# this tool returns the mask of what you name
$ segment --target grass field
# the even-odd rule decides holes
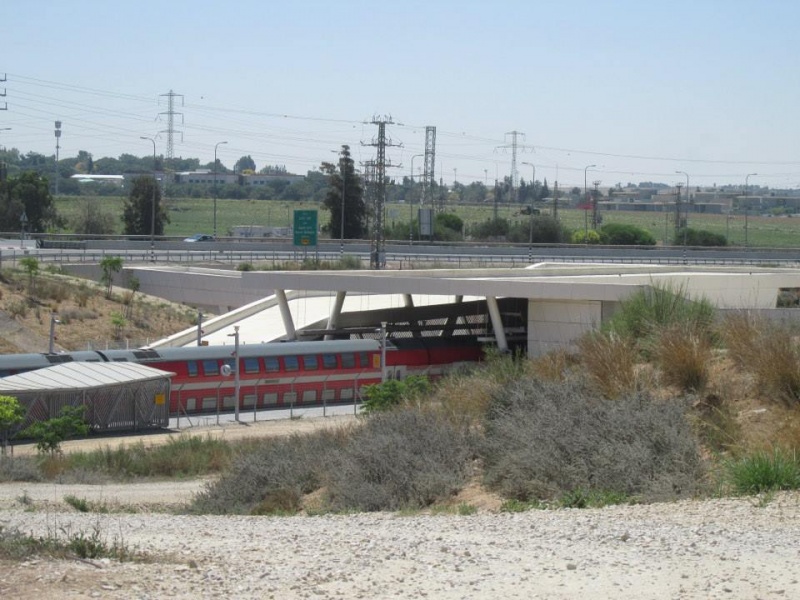
[[[329,220],[329,213],[315,202],[300,202],[218,199],[217,204],[217,234],[224,237],[233,226],[254,225],[284,227],[291,224],[293,210],[320,209],[319,222],[324,226]],[[184,237],[197,233],[212,233],[214,216],[212,199],[183,198],[166,200],[171,222],[164,227],[166,236]],[[747,245],[757,247],[800,247],[800,218],[749,216],[748,221]],[[600,211],[604,223],[619,223],[635,225],[649,231],[659,243],[670,240],[674,230],[668,220],[673,214],[652,212]],[[729,217],[725,215],[689,214],[688,223],[691,228],[703,229],[726,236],[731,245],[745,246],[745,219],[741,214]],[[492,206],[454,206],[451,211],[464,220],[467,226],[492,218]],[[55,201],[58,212],[69,220],[77,215],[85,204],[87,198],[62,196]],[[569,229],[583,229],[587,224],[584,210],[559,208],[559,217]],[[387,222],[400,221],[407,222],[411,216],[409,205],[390,204],[386,206]],[[116,215],[121,215],[124,199],[120,197],[100,197],[102,209]],[[499,208],[499,216],[512,220],[523,220],[528,217],[518,214],[518,206]],[[122,223],[119,217],[117,233],[122,233]]]

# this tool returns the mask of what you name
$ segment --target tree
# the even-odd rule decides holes
[[[128,320],[132,317],[134,304],[134,297],[136,293],[140,288],[140,281],[136,276],[131,276],[128,282],[128,287],[130,291],[126,299],[127,300],[126,307],[126,312],[125,316]]]
[[[2,454],[5,455],[8,442],[8,435],[11,429],[21,423],[24,418],[25,411],[16,398],[8,396],[0,396],[0,432],[2,432]]]
[[[117,273],[121,271],[123,264],[122,258],[118,256],[105,256],[100,260],[100,265],[102,272],[100,282],[106,286],[106,298],[110,299],[112,294],[113,278],[115,273]]]
[[[28,275],[29,279],[29,295],[33,295],[35,287],[36,276],[39,274],[39,261],[34,257],[27,256],[29,257],[24,257],[20,260],[20,264]]]
[[[93,235],[104,235],[113,234],[115,229],[114,224],[115,217],[112,213],[103,211],[99,200],[95,199],[87,199],[81,208],[79,214],[75,216],[71,224],[76,234]]]
[[[235,164],[234,168],[235,172],[241,173],[247,170],[252,172],[256,172],[256,166],[255,162],[250,155],[242,156]]]
[[[15,178],[10,178],[4,181],[0,181],[0,227],[4,231],[19,231],[21,224],[21,218],[24,212],[27,220],[26,230],[35,233],[44,232],[48,226],[58,224],[58,219],[53,199],[49,191],[49,183],[47,179],[32,171],[25,171]]]
[[[19,434],[19,436],[33,438],[36,442],[38,453],[54,455],[61,453],[61,443],[76,435],[86,435],[89,431],[89,425],[84,421],[85,406],[64,406],[59,417],[34,423]]]
[[[342,219],[344,222],[343,232],[345,239],[355,239],[364,237],[366,226],[365,222],[366,212],[361,179],[355,172],[354,163],[350,156],[349,146],[343,144],[340,154],[339,164],[324,162],[319,169],[328,176],[328,187],[323,204],[324,208],[330,211],[330,235],[334,240],[342,235]],[[342,208],[344,204],[344,215],[342,215]],[[344,194],[344,203],[341,202]]]
[[[161,192],[157,184],[152,176],[139,176],[134,181],[129,196],[124,205],[122,220],[124,224],[124,234],[129,235],[150,235],[153,203],[153,198],[155,194],[155,212],[154,235],[159,236],[163,235],[164,229],[164,223],[169,223],[169,217],[161,202]]]

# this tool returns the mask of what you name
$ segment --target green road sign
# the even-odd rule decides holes
[[[294,246],[299,246],[308,247],[317,245],[317,224],[318,214],[316,210],[294,210]]]

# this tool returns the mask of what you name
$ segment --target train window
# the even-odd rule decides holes
[[[260,369],[259,368],[259,363],[257,358],[244,358],[244,369],[245,373],[258,373]]]
[[[243,406],[246,407],[252,407],[255,405],[257,397],[255,394],[246,394],[243,398]]]
[[[265,393],[263,396],[263,405],[276,405],[278,401],[278,397],[277,393]]]
[[[287,392],[283,394],[283,405],[292,405],[296,403],[297,397],[297,392]]]
[[[340,394],[339,397],[340,401],[352,400],[353,398],[353,389],[351,388],[344,388],[340,390]]]
[[[360,365],[361,368],[370,368],[369,354],[365,352],[361,352],[363,353],[359,353],[359,357]]]
[[[285,356],[284,361],[285,371],[295,371],[299,369],[299,360],[297,356]]]
[[[198,370],[198,366],[197,361],[188,361],[187,364],[187,370],[190,377],[194,377],[198,376],[199,371]]]
[[[322,400],[323,402],[327,402],[334,401],[335,399],[335,390],[331,389],[324,389],[322,395]]]
[[[280,369],[278,359],[277,357],[265,357],[264,359],[266,371],[269,372],[278,372]]]
[[[302,403],[304,404],[315,403],[317,399],[317,394],[316,390],[305,390],[302,395]]]
[[[355,360],[355,355],[351,353],[345,353],[341,355],[342,368],[355,368],[356,365]]]
[[[205,376],[219,375],[219,363],[215,360],[203,360],[203,371]]]
[[[304,370],[318,370],[318,361],[317,356],[313,355],[303,356]]]
[[[336,355],[332,354],[323,354],[322,359],[323,357],[323,367],[326,369],[336,369],[337,365]]]

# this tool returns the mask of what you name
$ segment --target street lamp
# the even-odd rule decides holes
[[[410,244],[413,244],[413,194],[411,199],[409,198],[410,211],[409,232],[409,240]],[[411,188],[413,192],[414,176],[414,159],[417,157],[423,157],[425,154],[416,154],[411,157]]]
[[[593,164],[585,167],[584,188],[584,197],[585,201],[588,201],[587,180],[587,169],[597,167]],[[584,207],[585,219],[585,236],[584,243],[588,243],[588,213],[586,207]]]
[[[748,204],[747,200],[749,184],[749,176],[758,176],[758,173],[751,173],[746,175],[745,186],[744,202],[745,206],[745,248],[749,247],[748,246]]]
[[[151,261],[155,262],[154,240],[155,228],[155,214],[156,192],[157,183],[156,174],[156,143],[154,139],[146,136],[140,136],[141,139],[151,141],[153,145],[153,187],[151,205]]]
[[[532,262],[532,254],[533,232],[533,217],[534,211],[535,189],[535,164],[528,162],[522,162],[523,165],[527,165],[532,167],[532,178],[531,182],[533,193],[531,194],[531,198],[529,220],[529,262]]]
[[[225,144],[229,143],[227,141],[223,141],[215,144],[214,151],[214,191],[213,198],[213,235],[215,241],[217,238],[217,149],[219,145]]]

